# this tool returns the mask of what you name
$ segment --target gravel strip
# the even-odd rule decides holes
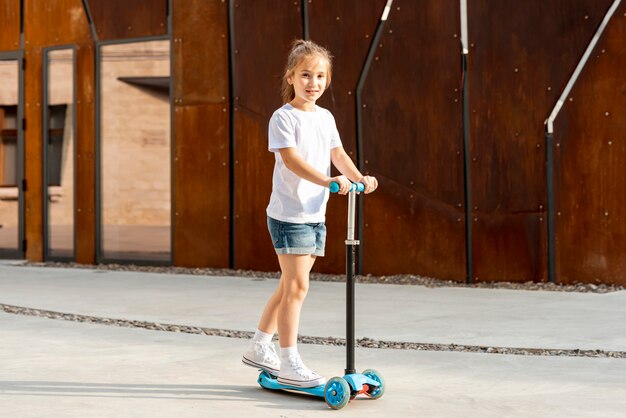
[[[417,343],[376,340],[365,337],[356,340],[356,346],[366,348],[427,351],[465,352],[533,356],[589,357],[598,358],[626,358],[626,352],[620,351],[565,349],[549,349],[479,346],[469,345]],[[45,318],[131,328],[141,328],[150,330],[196,334],[233,338],[248,339],[253,336],[254,332],[158,323],[154,322],[107,318],[65,313],[10,305],[0,304],[0,310],[10,314],[39,317]],[[337,346],[346,346],[345,339],[333,337],[298,336],[298,342],[304,344],[311,344]]]
[[[399,274],[390,276],[356,275],[356,283],[366,283],[400,285],[416,285],[431,288],[447,287],[470,288],[500,289],[538,291],[577,292],[582,293],[608,293],[625,290],[624,286],[588,283],[560,284],[541,282],[482,282],[469,284],[448,280],[443,280],[411,274]],[[19,266],[40,267],[75,268],[102,271],[125,271],[192,275],[248,277],[272,279],[277,279],[281,276],[279,272],[266,272],[247,270],[239,270],[212,268],[191,268],[168,266],[145,266],[129,264],[108,264],[90,265],[74,263],[50,262],[37,263],[33,262],[25,262]],[[345,275],[314,273],[310,277],[312,281],[338,282],[345,282]]]

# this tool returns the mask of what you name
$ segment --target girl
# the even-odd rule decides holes
[[[365,194],[376,190],[377,181],[374,177],[363,176],[343,149],[332,114],[315,103],[330,85],[332,68],[330,52],[311,41],[297,40],[292,45],[282,83],[283,106],[275,111],[269,122],[269,151],[274,153],[273,189],[267,211],[268,227],[279,262],[281,275],[277,289],[267,303],[255,334],[243,359],[244,364],[265,370],[277,377],[279,383],[292,386],[309,387],[325,384],[326,379],[303,364],[296,346],[301,308],[309,287],[309,275],[317,256],[323,256],[326,236],[325,213],[329,193],[328,188],[331,182],[337,182],[340,187],[339,194],[347,194],[352,181],[365,184]],[[271,342],[276,329],[279,335],[280,358]],[[330,177],[330,161],[343,175]]]

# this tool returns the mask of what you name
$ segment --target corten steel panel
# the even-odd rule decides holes
[[[75,43],[81,43],[86,47],[92,43],[91,32],[81,0],[50,0],[43,2],[36,0],[24,0],[25,29],[25,58],[26,62],[25,83],[25,116],[27,123],[25,134],[25,176],[27,183],[27,190],[25,194],[26,230],[27,249],[26,258],[31,261],[41,261],[43,257],[43,245],[42,156],[42,58],[42,47]],[[87,178],[81,178],[81,174],[87,175],[94,170],[93,151],[86,164],[79,160],[77,164],[77,181],[76,188],[77,204],[91,200],[91,207],[85,207],[86,214],[77,210],[77,259],[84,263],[93,262],[93,248],[95,225],[93,217],[93,185]],[[93,117],[85,119],[79,115],[86,110],[77,102],[77,148],[89,142],[93,149]],[[82,70],[77,70],[76,80],[77,92],[91,88],[91,106],[93,114],[93,68],[83,70],[88,72],[84,82]],[[83,59],[79,52],[77,62],[80,67]],[[81,133],[92,132],[91,136],[81,138]],[[82,100],[80,92],[76,99]],[[87,65],[93,67],[93,62]]]
[[[267,227],[265,209],[267,205],[272,186],[272,172],[274,157],[267,150],[267,118],[262,118],[244,108],[239,108],[236,112],[235,137],[238,141],[236,147],[235,174],[235,205],[236,209],[235,218],[235,267],[239,269],[249,269],[269,271],[276,271],[280,270]],[[244,140],[246,145],[241,145]]]
[[[20,49],[20,0],[2,0],[0,3],[0,51],[7,51]]]
[[[141,37],[167,35],[167,0],[86,0],[95,28],[98,40],[116,40]],[[188,0],[188,7],[192,7],[199,2]],[[210,21],[205,23],[209,26]]]
[[[174,111],[173,228],[174,264],[181,266],[196,266],[229,267],[230,186],[229,181],[229,159],[228,64],[227,29],[227,7],[226,2],[193,0],[174,0],[173,5],[173,35],[174,61],[173,65],[174,89]],[[209,78],[209,82],[203,81],[203,77]]]
[[[374,59],[363,92],[363,147],[365,170],[378,177],[380,186],[378,191],[364,197],[363,273],[381,274],[414,273],[445,279],[463,280],[466,274],[465,251],[462,111],[460,91],[461,73],[458,2],[423,1],[415,2],[407,0],[394,2]]]
[[[268,150],[267,132],[269,119],[274,111],[282,105],[280,90],[283,71],[291,41],[302,36],[302,24],[300,2],[267,0],[236,0],[234,11],[234,71],[233,75],[235,104],[234,125],[235,133],[234,144],[235,160],[234,172],[235,214],[235,268],[275,271],[279,268],[268,232],[265,210],[271,193],[272,175],[274,156]]]
[[[25,30],[25,48],[61,45],[91,40],[91,33],[86,14],[81,0],[24,0]]]
[[[25,178],[27,182],[27,188],[24,194],[25,202],[25,237],[27,241],[26,259],[30,261],[43,261],[43,234],[42,163],[42,75],[42,52],[40,48],[25,50],[25,57],[27,64],[25,74],[25,117],[28,123],[24,134],[25,142]]]
[[[355,93],[361,71],[377,26],[387,0],[381,0],[364,2],[357,0],[338,1],[328,0],[313,0],[308,2],[308,13],[309,35],[312,40],[328,48],[333,56],[333,70],[331,86],[317,103],[330,110],[334,115],[344,148],[356,163],[356,138]],[[327,228],[326,255],[316,263],[315,270],[320,272],[337,273],[345,271],[345,245],[347,213],[347,202],[344,196],[331,196],[327,209]]]
[[[626,285],[626,212],[626,195],[624,191],[624,169],[626,162],[626,77],[626,3],[622,3],[611,20],[570,95],[572,101],[567,100],[555,123],[555,179],[556,275],[559,282],[599,282]]]
[[[227,23],[228,13],[226,4],[214,0],[210,1],[202,0],[174,0],[173,4],[174,14],[174,49],[177,74],[173,81],[177,103],[187,105],[209,103],[224,103],[227,107],[228,87],[228,27]]]
[[[86,264],[93,264],[95,260],[95,121],[94,97],[95,87],[95,49],[91,43],[83,43],[76,46],[76,176],[76,262]]]
[[[174,165],[174,247],[174,265],[194,267],[229,267],[229,211],[228,198],[230,190],[229,181],[228,113],[223,112],[223,106],[218,104],[175,106]]]
[[[607,0],[556,0],[548,2],[537,0],[521,2],[515,0],[499,1],[477,0],[468,5],[469,37],[470,46],[469,67],[470,132],[473,266],[475,281],[540,281],[546,278],[545,166],[544,121],[550,112],[611,1]]]

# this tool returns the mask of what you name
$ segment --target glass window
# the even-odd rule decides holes
[[[17,250],[19,241],[19,212],[18,167],[18,113],[19,65],[17,60],[0,60],[0,250]]]
[[[47,166],[48,186],[56,186],[61,187],[61,175],[65,164],[70,164],[67,168],[73,171],[73,161],[68,161],[64,159],[64,155],[71,146],[71,128],[66,131],[65,126],[67,110],[67,104],[53,106],[48,105],[48,116],[49,120],[48,133]]]
[[[170,40],[107,45],[100,48],[100,53],[100,201],[101,258],[105,260],[144,260],[169,262],[171,258],[171,190],[170,167],[171,156],[169,79],[170,75]]]
[[[17,187],[17,106],[0,106],[0,127],[2,127],[0,134],[0,156],[2,167],[0,174],[0,186],[5,187]]]
[[[74,119],[73,115],[74,103],[74,49],[64,49],[47,51],[46,70],[47,91],[46,116],[45,126],[46,132],[46,173],[47,195],[46,203],[47,251],[46,258],[53,258],[74,259],[75,215],[75,162]]]

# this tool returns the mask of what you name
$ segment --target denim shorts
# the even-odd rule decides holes
[[[326,236],[326,227],[324,222],[316,223],[290,223],[281,221],[267,217],[268,227],[275,250],[277,254],[310,254],[318,256],[324,256],[324,252]]]

